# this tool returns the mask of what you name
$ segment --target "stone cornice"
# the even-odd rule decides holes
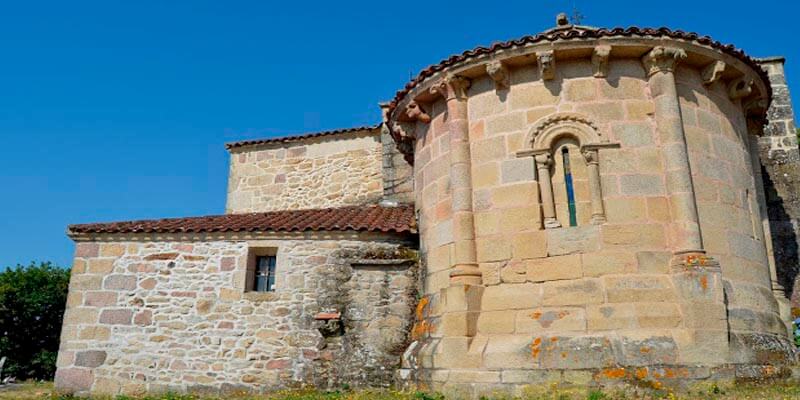
[[[562,30],[494,45],[490,48],[479,48],[456,57],[452,57],[433,67],[428,68],[396,95],[389,104],[386,122],[399,146],[405,147],[406,160],[412,160],[410,152],[412,148],[408,143],[409,134],[401,137],[398,129],[392,129],[396,122],[405,119],[405,105],[412,101],[427,103],[435,102],[439,97],[452,98],[455,93],[448,93],[442,83],[449,77],[457,76],[471,80],[478,79],[482,76],[490,76],[495,83],[496,89],[500,89],[506,78],[504,74],[527,64],[542,69],[542,78],[552,77],[556,62],[583,59],[592,62],[594,77],[603,78],[609,65],[617,58],[630,59],[638,57],[647,63],[648,71],[674,69],[677,62],[682,61],[689,67],[702,71],[708,69],[707,81],[728,83],[738,75],[755,78],[752,92],[741,99],[748,101],[754,98],[771,98],[771,90],[766,73],[757,62],[732,46],[725,46],[708,38],[682,32],[663,29],[655,30],[634,28],[630,29],[612,29]],[[719,71],[723,62],[725,66],[723,71]]]

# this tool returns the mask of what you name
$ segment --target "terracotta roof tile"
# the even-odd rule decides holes
[[[278,211],[272,212],[180,218],[72,225],[68,229],[68,235],[73,236],[84,234],[170,233],[217,233],[240,232],[292,232],[315,231],[353,231],[407,233],[416,233],[415,213],[412,205],[402,205],[395,207],[384,207],[375,205],[321,209]]]
[[[228,150],[248,146],[277,143],[289,143],[308,139],[362,131],[367,131],[379,128],[380,124],[379,125],[352,127],[333,130],[309,133],[289,136],[239,141],[224,144]]]

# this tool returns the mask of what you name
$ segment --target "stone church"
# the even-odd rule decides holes
[[[632,27],[609,29],[572,25],[562,14],[555,27],[537,35],[469,50],[426,68],[382,107],[381,125],[227,144],[230,166],[226,215],[73,225],[67,231],[77,244],[55,382],[61,392],[111,394],[173,391],[194,393],[259,392],[292,387],[394,386],[475,398],[498,393],[518,394],[535,385],[686,387],[703,382],[798,378],[800,371],[787,325],[797,298],[800,159],[782,58],[753,59],[736,48],[690,32]]]

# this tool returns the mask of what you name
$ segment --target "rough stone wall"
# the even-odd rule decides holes
[[[308,209],[377,203],[383,195],[382,168],[383,151],[378,130],[307,139],[287,144],[251,146],[233,150],[231,154],[227,208],[227,213],[242,213],[297,209]]]
[[[352,238],[316,240],[300,237],[294,239],[250,241],[150,241],[82,242],[77,247],[61,341],[56,378],[57,390],[80,393],[123,394],[170,391],[210,393],[238,390],[260,392],[270,389],[311,385],[327,388],[346,384],[357,386],[381,383],[400,364],[399,349],[404,348],[415,301],[415,269],[413,251],[403,250],[404,242],[390,237]],[[245,291],[248,246],[277,248],[276,292],[258,293]],[[320,311],[341,311],[343,327],[335,328],[313,318]],[[394,258],[405,263],[383,265]],[[366,259],[356,266],[352,262]]]
[[[759,211],[755,175],[749,145],[750,139],[740,102],[730,100],[726,86],[720,81],[708,87],[703,85],[699,71],[686,67],[677,69],[676,76],[681,104],[681,110],[690,158],[690,163],[704,246],[709,255],[714,256],[721,265],[730,334],[731,355],[734,359],[748,353],[751,341],[769,333],[785,337],[786,327],[780,318],[778,305],[771,288],[769,263]]]
[[[761,60],[761,64],[768,71],[773,93],[773,100],[768,112],[769,123],[759,141],[760,157],[763,167],[763,178],[767,200],[770,230],[772,235],[775,262],[779,282],[786,291],[786,296],[791,299],[792,307],[796,309],[800,308],[800,256],[797,251],[800,246],[800,158],[795,129],[794,115],[783,66],[785,61],[782,57]]]
[[[381,139],[383,155],[383,177],[384,199],[397,201],[403,203],[414,203],[414,182],[413,169],[399,151],[387,128],[382,125],[381,132]]]

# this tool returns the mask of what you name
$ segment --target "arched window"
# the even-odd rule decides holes
[[[545,229],[567,226],[578,226],[590,223],[597,224],[605,222],[605,215],[602,197],[598,159],[598,149],[605,147],[617,147],[618,145],[603,141],[595,125],[587,118],[579,114],[563,113],[547,117],[536,123],[530,132],[528,139],[532,149],[520,152],[518,156],[534,156],[536,161]]]
[[[551,171],[551,181],[553,186],[554,202],[556,213],[556,218],[562,226],[571,226],[586,225],[591,217],[591,211],[586,163],[581,153],[579,143],[572,136],[559,140],[554,146],[553,153],[554,165]]]

